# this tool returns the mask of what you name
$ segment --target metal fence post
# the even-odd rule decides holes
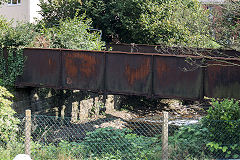
[[[162,131],[162,160],[168,160],[168,112],[165,112],[164,110],[163,114],[163,118]]]
[[[26,110],[25,113],[26,118],[25,127],[25,154],[29,155],[30,157],[30,151],[31,143],[30,145],[31,141],[31,110]]]

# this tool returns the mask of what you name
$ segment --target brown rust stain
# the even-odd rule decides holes
[[[208,70],[207,74],[208,72],[208,85],[209,83],[208,87],[210,88],[213,88],[215,85],[218,75],[220,75],[222,71],[222,69],[221,65],[225,64],[224,63],[211,61],[207,63],[209,64],[209,65],[207,69]]]
[[[96,58],[93,56],[91,56],[83,54],[84,55],[81,55],[82,62],[80,66],[80,70],[82,74],[83,74],[87,77],[89,78],[89,77],[95,73],[96,65],[95,67],[96,63]]]
[[[160,80],[166,73],[170,72],[169,71],[169,68],[164,60],[162,60],[158,59],[156,62],[157,70],[157,74]]]
[[[74,58],[73,60],[72,56],[68,56],[66,59],[65,65],[67,74],[68,74],[68,76],[72,77],[76,77],[77,75],[78,70],[76,65],[74,65]]]
[[[227,90],[222,89],[221,91],[219,88],[227,88],[223,85],[230,86],[236,83],[239,83],[239,67],[237,66],[230,65],[226,62],[209,61],[208,64],[209,65],[207,68],[207,83],[208,83],[207,87],[208,93],[212,94],[213,95],[219,95],[217,94],[227,95]],[[239,64],[238,62],[235,64]]]
[[[146,75],[147,77],[150,71],[150,59],[145,59],[143,64],[139,65],[141,66],[137,68],[135,69],[136,68],[131,68],[129,65],[129,63],[125,68],[125,73],[128,78],[128,82],[132,85],[136,80],[140,80],[146,77]]]
[[[67,72],[70,77],[74,79],[76,77],[77,77],[79,70],[82,77],[86,77],[88,78],[94,74],[95,74],[96,70],[96,66],[95,66],[97,62],[95,57],[92,55],[81,54],[77,54],[73,53],[75,54],[69,55],[67,56],[65,65],[66,69]]]
[[[55,61],[51,58],[49,58],[48,62],[50,70],[51,71],[56,71],[56,67],[57,69],[56,65],[56,61]]]
[[[35,65],[36,67],[35,69],[41,76],[40,80],[41,78],[42,80],[42,76],[46,76],[51,75],[57,73],[57,69],[58,70],[56,59],[55,61],[54,58],[50,56],[46,57],[47,58],[39,57],[41,58],[37,57],[31,57],[31,59],[28,59],[29,63],[29,66]],[[38,65],[35,64],[40,64]]]
[[[52,60],[50,58],[48,61],[49,66],[50,65],[52,64]]]

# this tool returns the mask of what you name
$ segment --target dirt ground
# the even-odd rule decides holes
[[[135,105],[131,110],[130,106],[129,108],[124,107],[119,110],[114,110],[108,111],[107,109],[106,114],[108,114],[117,117],[127,120],[138,118],[150,117],[154,118],[159,116],[162,117],[162,113],[163,111],[167,111],[169,113],[170,117],[181,118],[192,118],[192,119],[201,117],[205,115],[206,115],[206,109],[208,109],[209,105],[210,104],[206,101],[202,102],[196,101],[184,101],[172,99],[162,99],[154,108],[150,108],[142,105],[136,107]]]
[[[113,117],[118,118],[114,120],[100,124],[102,125],[97,125],[96,128],[100,128],[111,127],[119,129],[124,128],[126,124],[130,122],[135,123],[147,123],[145,122],[157,123],[162,121],[163,113],[163,111],[167,111],[169,114],[169,121],[188,121],[187,123],[191,123],[192,120],[198,120],[205,115],[206,115],[206,110],[209,106],[209,103],[206,101],[202,102],[196,101],[185,101],[170,99],[163,99],[155,106],[157,107],[151,107],[149,108],[143,105],[139,105],[138,107],[134,106],[132,108],[128,106],[124,108],[124,104],[120,110],[111,109],[111,110],[106,109],[106,114],[105,116],[109,118]],[[182,125],[177,122],[176,126],[177,125]],[[187,122],[179,122],[181,123],[185,123]]]

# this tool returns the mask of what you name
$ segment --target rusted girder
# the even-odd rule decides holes
[[[140,95],[154,97],[188,99],[201,99],[205,96],[222,98],[225,97],[240,98],[240,67],[236,65],[228,65],[233,62],[237,64],[239,59],[216,57],[205,62],[204,67],[196,67],[196,64],[201,64],[204,56],[182,55],[151,53],[134,53],[114,51],[88,51],[78,50],[56,49],[48,49],[26,48],[23,55],[27,57],[25,64],[23,75],[18,78],[16,85],[23,87],[27,86],[38,87],[85,90],[94,92],[105,93],[131,95]],[[196,63],[193,70],[192,67],[185,59],[190,59]],[[228,64],[227,66],[224,61]]]

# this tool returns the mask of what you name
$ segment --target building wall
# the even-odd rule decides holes
[[[10,20],[13,19],[14,19],[14,24],[12,25],[15,25],[17,20],[18,21],[29,22],[30,20],[30,5],[29,1],[31,0],[22,0],[21,3],[22,4],[16,5],[12,5],[4,4],[1,6],[0,7],[0,15],[1,15]]]
[[[18,21],[29,22],[34,23],[36,18],[39,19],[41,18],[40,14],[38,14],[38,10],[39,12],[41,8],[38,6],[39,2],[39,0],[21,0],[21,4],[19,5],[11,5],[5,4],[1,6],[0,7],[0,15],[1,15],[10,20],[13,19],[14,19],[13,25],[16,25],[16,21]]]
[[[41,17],[41,15],[37,13],[42,9],[37,5],[40,3],[39,0],[31,0],[30,5],[30,14],[31,12],[30,17],[30,22],[33,23],[34,23],[36,19],[40,19]]]

